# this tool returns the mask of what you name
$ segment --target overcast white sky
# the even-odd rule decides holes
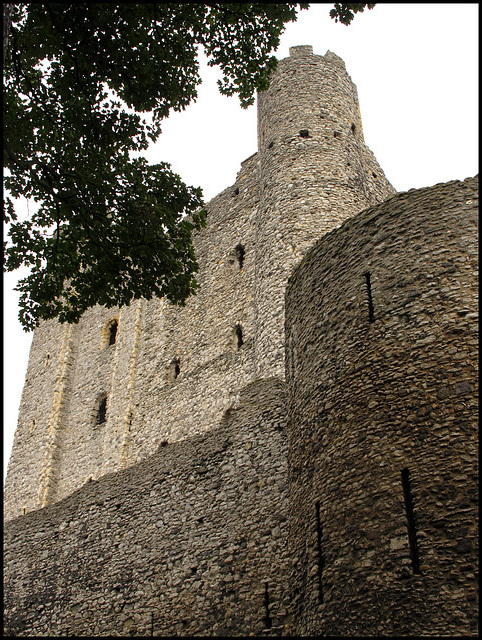
[[[298,21],[287,26],[276,55],[280,59],[288,57],[290,45],[312,45],[315,54],[324,55],[329,49],[344,59],[347,70],[358,89],[365,141],[375,155],[387,177],[398,191],[428,186],[454,179],[463,179],[478,173],[478,3],[387,4],[383,3],[357,16],[349,27],[334,22],[329,16],[330,4],[315,4],[300,13]],[[204,80],[197,102],[180,114],[176,113],[164,123],[162,136],[147,155],[151,162],[168,161],[187,184],[203,187],[206,202],[234,182],[241,162],[257,150],[256,104],[244,111],[239,105],[238,99],[220,96],[216,87],[217,72],[202,63],[201,69]],[[18,295],[12,290],[18,277],[17,273],[4,275],[4,478],[11,449],[32,336],[22,330],[18,321]]]

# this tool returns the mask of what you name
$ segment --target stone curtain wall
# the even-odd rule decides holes
[[[163,636],[280,634],[288,623],[287,580],[289,561],[287,549],[287,449],[285,393],[282,383],[276,381],[259,381],[242,391],[239,409],[231,410],[218,428],[207,434],[160,447],[158,452],[140,464],[90,483],[60,502],[6,523],[5,531],[5,635],[90,636]]]
[[[348,218],[369,206],[380,202],[395,192],[364,142],[356,87],[347,73],[343,61],[333,53],[327,52],[325,56],[313,55],[311,45],[290,48],[290,57],[280,61],[268,90],[258,95],[258,147],[260,159],[260,205],[256,221],[256,373],[257,377],[284,376],[284,290],[291,271],[314,242]]]
[[[58,503],[5,523],[5,635],[312,635],[476,635],[477,488],[476,367],[476,247],[477,181],[469,179],[400,194],[352,219],[317,243],[293,274],[287,292],[287,405],[284,384],[277,379],[253,382],[240,393],[238,408],[227,411],[218,429],[159,447],[158,452],[135,466],[91,482]]]
[[[478,179],[472,178],[399,194],[351,219],[317,243],[291,277],[287,292],[286,328],[287,380],[289,388],[290,546],[294,568],[291,581],[297,635],[477,635],[477,400],[477,243]]]

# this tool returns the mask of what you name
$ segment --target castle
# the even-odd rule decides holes
[[[299,46],[280,62],[268,90],[258,95],[258,152],[243,162],[235,183],[207,203],[207,227],[194,235],[200,290],[182,308],[156,298],[119,309],[91,308],[75,326],[44,321],[35,332],[5,489],[5,634],[10,635],[146,636],[193,635],[477,635],[477,540],[476,301],[478,187],[476,177],[397,194],[365,144],[356,90],[341,59],[332,53],[314,55],[311,47]]]

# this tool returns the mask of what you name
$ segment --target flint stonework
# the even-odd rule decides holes
[[[314,55],[311,47],[299,46],[280,62],[269,89],[258,96],[258,151],[243,162],[235,182],[207,204],[207,227],[194,235],[200,288],[181,308],[159,299],[137,301],[122,309],[91,308],[75,326],[44,321],[35,331],[5,487],[4,628],[6,636],[477,636],[477,232],[478,182],[476,177],[396,194],[364,140],[356,88],[336,54]]]

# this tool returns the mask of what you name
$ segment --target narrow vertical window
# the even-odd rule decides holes
[[[410,480],[410,473],[408,469],[402,469],[401,474],[402,484],[404,499],[407,522],[408,537],[409,543],[410,555],[412,563],[413,573],[420,573],[420,563],[415,520],[413,504],[413,499]]]
[[[117,329],[118,325],[117,326],[117,321],[114,321],[111,325],[109,329],[109,345],[111,345],[115,344],[116,340]]]
[[[239,269],[242,269],[243,267],[245,252],[243,245],[239,244],[235,247],[235,252],[239,267]]]
[[[131,428],[133,419],[133,412],[129,410],[127,418],[128,425],[128,429],[130,432]]]
[[[235,328],[235,334],[236,346],[237,350],[239,350],[243,344],[243,335],[241,325],[237,324]]]
[[[110,324],[109,329],[109,345],[111,345],[115,344],[116,340],[118,325],[118,324],[117,320],[115,320]]]
[[[175,379],[179,376],[180,372],[180,358],[177,357],[173,359],[174,360],[170,363],[169,368],[167,374],[167,379],[169,383],[173,383]]]
[[[320,504],[318,500],[315,504],[316,522],[317,551],[317,570],[318,592],[318,599],[320,604],[324,603],[323,602],[323,585],[322,581],[324,565],[324,559],[322,547],[323,532],[322,529],[320,513]]]
[[[107,396],[104,396],[100,401],[97,410],[96,419],[95,421],[96,425],[100,425],[106,422],[107,399]]]
[[[372,323],[375,321],[372,295],[371,284],[371,275],[368,271],[365,275],[367,289],[368,301],[369,322]]]
[[[270,629],[272,627],[272,623],[270,615],[269,606],[270,608],[269,593],[268,584],[266,581],[265,585],[264,602],[265,616],[263,620],[266,629]]]

